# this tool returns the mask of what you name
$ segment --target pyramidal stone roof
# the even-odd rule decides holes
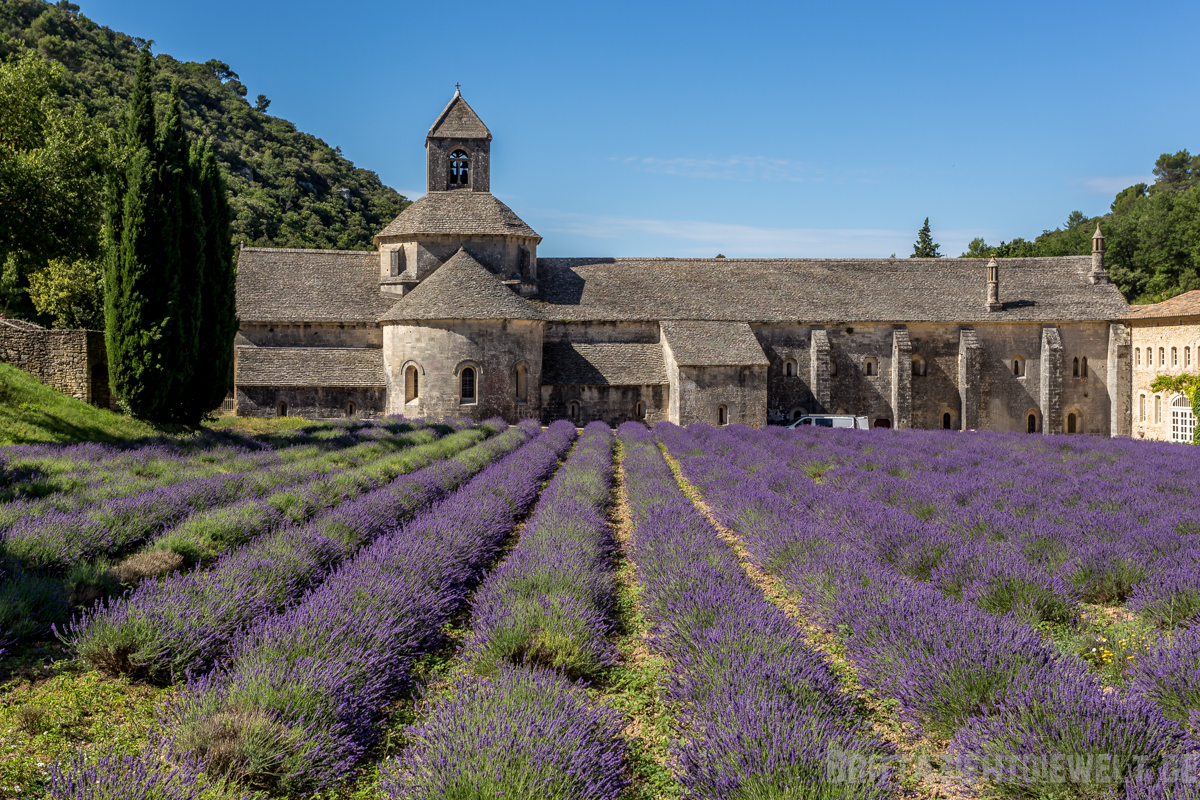
[[[471,319],[508,319],[539,320],[543,317],[533,304],[519,296],[500,282],[499,278],[461,249],[378,319],[382,323],[405,321]]]
[[[479,117],[456,89],[454,96],[430,128],[427,138],[464,139],[492,139],[492,134]]]
[[[987,263],[981,259],[684,259],[658,258],[538,259],[539,307],[548,321],[731,321],[755,323],[916,322],[1051,322],[1081,320],[1117,320],[1128,317],[1131,309],[1113,283],[1090,283],[1091,256],[999,259],[1001,310],[992,312],[985,306]]]
[[[541,238],[505,204],[488,192],[457,191],[429,192],[411,204],[381,232],[376,236],[376,240],[383,237],[426,234],[475,235],[508,235]]]

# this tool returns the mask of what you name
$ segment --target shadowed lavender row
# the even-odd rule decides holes
[[[204,672],[223,656],[243,625],[272,613],[319,582],[337,565],[363,546],[410,518],[415,512],[436,501],[496,459],[512,451],[533,436],[538,426],[522,423],[489,440],[342,505],[302,527],[285,527],[219,559],[210,570],[176,573],[158,581],[143,584],[131,594],[102,604],[72,625],[63,638],[83,658],[109,673],[128,673],[157,682],[169,682],[188,672]],[[486,423],[503,429],[502,420]]]
[[[439,640],[439,630],[464,603],[467,593],[519,519],[534,504],[542,481],[552,474],[576,435],[572,424],[560,421],[519,450],[485,470],[451,496],[401,528],[388,531],[289,610],[251,626],[219,669],[189,685],[165,721],[181,748],[207,760],[210,769],[256,785],[294,793],[344,776],[375,738],[382,709],[408,684],[412,660]]]
[[[811,614],[839,632],[863,683],[899,700],[904,714],[940,737],[953,737],[949,751],[961,759],[1031,758],[1049,753],[1076,756],[1103,755],[1112,759],[1107,781],[1120,785],[1141,759],[1151,767],[1180,748],[1180,732],[1154,706],[1132,691],[1107,691],[1080,659],[1060,656],[1030,627],[1012,616],[995,616],[970,603],[947,596],[933,584],[918,582],[881,558],[879,541],[908,523],[884,502],[813,481],[797,470],[785,481],[770,457],[741,454],[729,435],[696,425],[697,438],[677,427],[661,424],[655,432],[679,460],[686,477],[702,491],[714,514],[741,537],[758,566],[782,577]],[[990,777],[991,785],[1007,794],[1065,792],[1064,796],[1089,796],[1093,777],[1067,786],[1049,785],[1044,774],[1019,772]],[[752,474],[735,466],[743,457],[758,459]],[[804,500],[795,501],[795,486],[806,480]]]
[[[75,563],[65,578],[14,570],[14,576],[0,584],[0,628],[7,627],[15,637],[35,635],[66,621],[74,593],[78,606],[88,604],[125,586],[190,565],[210,561],[220,554],[286,524],[298,524],[349,499],[391,481],[398,476],[459,452],[491,434],[492,428],[470,428],[440,439],[436,438],[444,426],[434,426],[386,442],[381,452],[397,451],[358,467],[330,475],[330,465],[298,465],[289,472],[268,472],[252,479],[265,489],[284,477],[308,476],[312,479],[263,497],[198,510],[173,529],[148,542],[141,552],[110,568],[107,559]],[[143,519],[143,525],[178,511],[177,505],[166,505]]]
[[[132,496],[109,499],[98,507],[69,511],[50,510],[42,515],[24,515],[5,533],[2,544],[5,555],[30,570],[62,570],[85,560],[118,553],[178,523],[194,513],[229,504],[246,497],[259,496],[279,487],[310,479],[346,466],[357,466],[391,452],[432,441],[445,429],[435,430],[420,424],[415,430],[325,457],[306,458],[294,464],[281,465],[274,453],[259,453],[246,470],[155,486]]]
[[[842,691],[839,681],[793,623],[752,584],[729,547],[683,494],[645,425],[626,422],[617,432],[626,450],[625,465],[630,507],[636,527],[632,556],[642,586],[656,646],[676,664],[669,695],[683,705],[681,740],[672,747],[682,782],[696,798],[755,797],[823,797],[876,798],[888,796],[895,786],[889,769],[862,783],[839,782],[829,769],[831,759],[845,755],[877,759],[889,758],[891,750],[871,736],[855,718],[852,699]]]
[[[617,659],[609,636],[614,587],[609,561],[612,542],[604,512],[611,492],[613,436],[608,426],[594,421],[544,491],[513,552],[481,584],[472,603],[473,627],[463,655],[474,673],[456,681],[451,696],[434,700],[424,721],[408,728],[409,750],[384,768],[384,791],[389,797],[419,800],[459,796],[539,797],[543,800],[611,800],[622,790],[623,720],[619,714],[595,705],[569,678],[593,676]]]

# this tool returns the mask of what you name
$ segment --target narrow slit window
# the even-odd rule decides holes
[[[1036,433],[1037,429],[1037,419],[1036,414],[1030,413],[1027,418],[1027,433]]]
[[[942,417],[943,430],[944,429],[948,430],[952,429],[952,416],[949,412],[945,412]]]
[[[1071,412],[1067,417],[1067,434],[1075,434],[1077,431],[1077,415]]]
[[[1081,359],[1081,376],[1086,379],[1089,375],[1088,366],[1088,360],[1086,356]]]
[[[718,408],[718,425],[725,426],[728,422],[728,416],[727,407],[721,404]]]
[[[1077,378],[1080,377],[1080,362],[1077,356],[1073,361],[1072,375]]]
[[[474,368],[467,367],[462,370],[461,379],[461,398],[463,402],[473,402],[476,398],[476,373]]]

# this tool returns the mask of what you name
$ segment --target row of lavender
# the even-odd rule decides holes
[[[742,432],[733,433],[751,443],[792,453],[793,464],[811,467],[815,457],[837,466],[823,475],[827,486],[906,511],[914,523],[882,541],[880,557],[916,578],[931,580],[956,595],[999,574],[1018,575],[1043,596],[1032,612],[1049,622],[1068,622],[1079,602],[1108,603],[1129,601],[1128,607],[1164,629],[1186,624],[1200,612],[1200,478],[1188,448],[1128,441],[1075,439],[1069,441],[993,434],[954,436],[938,432],[864,438],[833,437],[814,452],[812,433]],[[981,601],[1003,605],[1004,590]]]
[[[936,532],[937,527],[882,499],[870,497],[870,483],[857,491],[829,480],[819,483],[786,462],[815,441],[741,430],[732,434],[697,425],[689,431],[661,424],[655,433],[680,463],[685,476],[700,489],[720,521],[743,539],[757,566],[782,578],[810,614],[838,632],[861,680],[884,696],[897,698],[905,715],[937,738],[950,740],[949,751],[965,765],[984,765],[975,775],[1005,793],[1086,797],[1102,784],[1124,785],[1130,796],[1159,796],[1167,788],[1153,786],[1157,769],[1191,746],[1186,732],[1136,689],[1106,688],[1081,660],[1060,654],[1017,616],[988,613],[978,604],[946,594],[933,582],[917,580],[899,565],[914,563],[889,556],[891,541],[911,546]],[[1090,769],[1064,777],[1035,766],[1048,755],[1077,759],[1105,759],[1103,776]],[[1001,564],[994,572],[1001,574],[1013,565]],[[1177,776],[1160,774],[1165,783]],[[999,578],[988,585],[1004,586]]]
[[[578,681],[597,678],[617,659],[610,631],[615,592],[611,563],[613,543],[605,513],[612,485],[613,434],[605,424],[594,421],[544,491],[535,512],[522,529],[517,547],[481,584],[472,602],[472,631],[463,652],[469,673],[454,683],[451,695],[431,701],[426,720],[405,730],[410,748],[383,769],[385,795],[409,800],[463,796],[537,797],[543,800],[612,800],[624,786],[622,716],[592,704]]]
[[[532,434],[530,425],[524,424],[364,494],[323,513],[304,524],[282,526],[219,558],[209,570],[195,570],[144,583],[128,595],[112,598],[80,616],[62,636],[83,659],[108,672],[128,674],[159,683],[172,682],[185,674],[204,672],[225,656],[245,625],[279,609],[320,582],[341,562],[450,492],[499,457],[522,445]],[[503,421],[488,422],[487,427],[504,430]]]
[[[645,426],[626,423],[618,431],[626,450],[625,466],[631,511],[636,528],[632,555],[653,627],[653,644],[676,665],[669,695],[683,707],[680,735],[673,749],[683,783],[693,797],[826,797],[875,798],[889,796],[896,786],[891,770],[885,768],[858,782],[844,782],[830,761],[844,756],[877,763],[886,760],[892,751],[865,730],[840,682],[792,621],[751,582],[732,551],[682,491]]]
[[[78,603],[81,587],[89,590],[83,599],[99,597],[148,577],[209,561],[226,551],[246,544],[274,530],[301,523],[414,470],[464,450],[491,434],[495,426],[457,426],[465,429],[441,438],[456,426],[408,424],[409,431],[325,457],[309,459],[288,467],[187,481],[107,503],[97,509],[69,514],[59,512],[28,520],[3,541],[12,574],[0,584],[0,624],[17,637],[37,634],[66,620],[74,593]],[[120,554],[140,545],[140,553],[111,567],[108,556]]]
[[[162,720],[165,735],[174,739],[173,747],[152,746],[138,759],[109,758],[94,766],[81,761],[56,774],[52,791],[56,797],[89,798],[96,784],[128,784],[133,776],[171,786],[177,797],[196,796],[205,782],[200,773],[230,775],[245,783],[290,793],[325,784],[342,776],[359,760],[376,735],[382,708],[408,685],[412,661],[438,641],[440,628],[462,606],[469,588],[478,579],[518,519],[533,505],[542,482],[553,472],[574,438],[574,426],[561,422],[538,436],[534,424],[521,424],[496,440],[517,437],[530,443],[485,470],[451,496],[405,524],[393,515],[371,545],[356,554],[284,612],[259,614],[238,632],[226,658],[206,676],[193,678]],[[374,526],[387,507],[382,504],[364,514]]]
[[[412,422],[398,417],[352,424],[325,423],[294,431],[257,437],[232,432],[210,431],[191,437],[118,445],[94,444],[4,447],[0,468],[0,530],[22,516],[42,513],[48,509],[69,510],[142,491],[145,487],[218,474],[253,470],[262,458],[274,465],[345,450],[358,444],[381,440],[409,431]]]

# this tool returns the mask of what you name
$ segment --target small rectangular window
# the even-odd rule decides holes
[[[1143,422],[1146,420],[1146,400],[1145,395],[1141,395],[1139,399],[1139,420]]]
[[[1162,420],[1161,407],[1161,396],[1156,395],[1154,399],[1154,421],[1156,424],[1160,424]]]

